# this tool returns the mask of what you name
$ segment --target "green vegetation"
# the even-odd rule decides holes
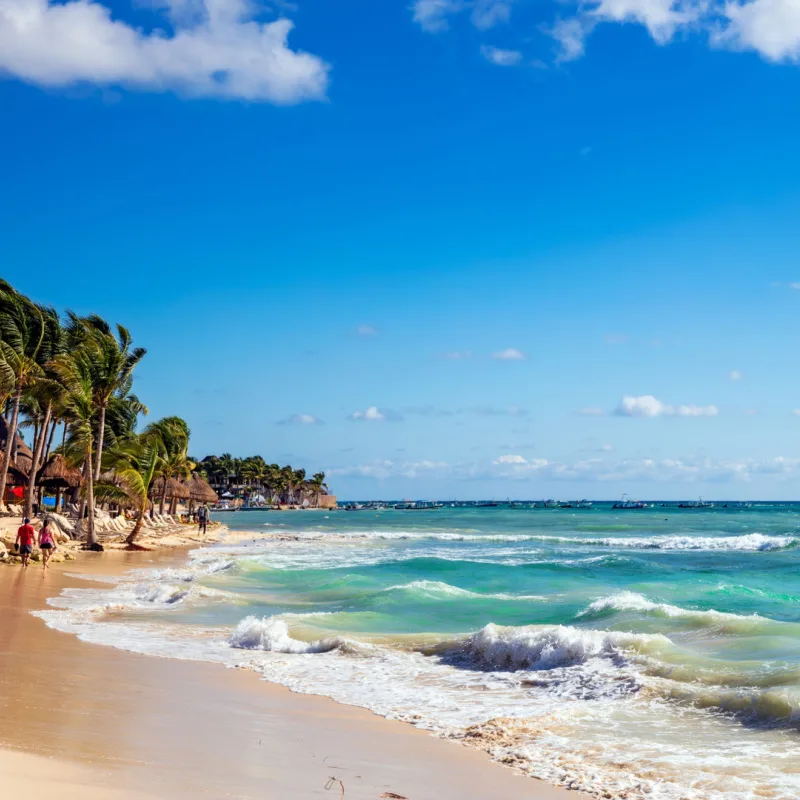
[[[326,488],[322,472],[306,480],[305,471],[268,464],[260,457],[235,459],[228,455],[207,457],[199,464],[188,456],[190,429],[181,417],[167,417],[138,430],[139,422],[149,411],[133,392],[135,369],[147,353],[144,348],[134,347],[131,333],[121,325],[112,326],[97,315],[80,316],[68,310],[63,320],[55,309],[34,302],[0,278],[0,444],[3,448],[0,466],[0,502],[5,504],[12,489],[14,502],[23,494],[23,516],[32,516],[34,502],[55,485],[58,504],[63,490],[72,491],[72,501],[86,511],[86,539],[88,547],[96,547],[95,503],[108,503],[135,509],[136,523],[127,541],[133,545],[150,505],[158,501],[161,514],[169,497],[173,514],[178,498],[214,496],[201,477],[208,476],[216,486],[248,498],[260,492],[271,502],[317,504]],[[32,448],[28,448],[22,439],[23,428],[31,431]],[[60,431],[60,444],[55,445],[57,427]]]

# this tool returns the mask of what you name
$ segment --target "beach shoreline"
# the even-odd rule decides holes
[[[294,693],[247,670],[223,669],[217,664],[146,656],[80,641],[75,636],[54,631],[29,612],[47,608],[47,600],[68,588],[91,586],[92,578],[119,574],[130,569],[182,565],[186,549],[168,551],[88,553],[78,561],[56,565],[45,573],[38,567],[2,570],[0,582],[0,697],[0,766],[10,786],[40,798],[63,797],[175,798],[205,796],[292,798],[317,797],[374,798],[398,795],[409,799],[512,800],[523,798],[558,800],[585,796],[515,774],[476,749],[451,743],[401,722],[386,720],[360,708],[338,704],[329,698]],[[253,532],[237,532],[237,538],[253,538]]]

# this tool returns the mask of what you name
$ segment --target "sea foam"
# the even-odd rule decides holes
[[[344,640],[339,637],[331,637],[312,642],[305,642],[292,638],[289,634],[288,627],[284,621],[270,617],[259,618],[255,616],[248,616],[238,624],[228,641],[231,647],[239,649],[252,650],[259,650],[292,654],[304,654],[330,652],[344,645]]]

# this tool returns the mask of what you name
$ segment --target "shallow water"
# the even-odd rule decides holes
[[[195,551],[185,569],[139,572],[120,585],[66,592],[44,616],[51,625],[95,641],[142,652],[247,665],[296,690],[323,694],[487,748],[493,756],[540,777],[617,797],[692,798],[798,798],[800,792],[800,506],[766,505],[745,509],[613,511],[608,505],[582,510],[487,508],[426,511],[244,512],[219,516],[229,527],[271,534],[271,539]]]

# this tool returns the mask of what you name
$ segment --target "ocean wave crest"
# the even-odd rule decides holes
[[[383,592],[391,592],[400,591],[428,598],[438,599],[442,597],[451,597],[469,599],[489,599],[542,601],[548,599],[540,595],[517,595],[505,593],[480,593],[454,586],[445,582],[428,580],[416,580],[409,583],[387,587]]]
[[[448,660],[455,660],[473,668],[491,671],[549,670],[581,664],[595,658],[605,658],[613,660],[624,660],[626,656],[652,649],[653,645],[670,645],[669,639],[659,634],[641,634],[587,630],[568,626],[542,627],[503,627],[490,623],[459,644]]]
[[[687,609],[667,603],[651,601],[641,594],[629,591],[623,591],[595,600],[585,609],[579,613],[577,617],[595,617],[616,612],[634,611],[651,616],[683,620],[694,624],[699,627],[708,627],[731,633],[743,633],[761,631],[766,626],[778,626],[786,624],[754,614],[746,615],[718,611],[713,609],[705,610]]]
[[[670,550],[739,551],[770,551],[783,549],[797,545],[800,541],[796,536],[780,536],[752,533],[736,536],[706,537],[698,537],[683,535],[669,535],[637,538],[633,537],[579,538],[540,535],[531,537],[539,541],[547,541],[565,544],[574,544],[626,548]]]
[[[259,650],[292,654],[307,654],[328,652],[339,648],[345,643],[341,637],[329,637],[315,642],[306,642],[295,639],[290,636],[287,624],[282,620],[271,617],[259,618],[255,616],[248,616],[238,624],[228,640],[228,644],[233,648],[251,650]]]

